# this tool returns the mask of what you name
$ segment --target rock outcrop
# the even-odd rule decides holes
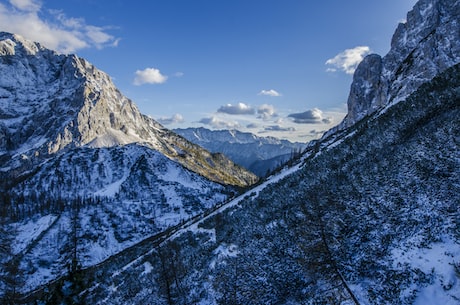
[[[374,54],[368,56],[360,63],[355,72],[348,100],[348,113],[338,129],[349,127],[364,117],[385,106],[394,104],[404,99],[412,93],[423,84],[448,68],[460,62],[460,0],[423,0],[416,3],[413,9],[407,15],[407,22],[399,24],[393,36],[389,53],[382,58]]]

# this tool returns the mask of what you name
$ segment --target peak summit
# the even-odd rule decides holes
[[[40,51],[46,50],[38,43],[29,41],[19,35],[6,32],[0,32],[0,55],[4,56],[5,55],[14,55],[18,54],[27,55],[36,55]]]

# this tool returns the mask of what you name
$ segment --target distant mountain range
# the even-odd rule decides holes
[[[2,33],[0,41],[0,134],[2,185],[2,202],[0,234],[0,289],[4,303],[43,304],[430,304],[458,305],[460,295],[460,0],[419,0],[394,33],[390,51],[386,56],[368,55],[355,71],[348,101],[348,114],[342,123],[325,133],[321,139],[310,142],[297,159],[257,183],[257,178],[219,154],[210,153],[144,116],[114,88],[107,76],[78,57],[58,55],[16,35]],[[200,129],[184,131],[204,143],[216,134]],[[221,131],[227,142],[245,143],[235,132]],[[250,187],[239,195],[242,187]],[[246,143],[253,143],[249,134]]]
[[[186,129],[174,129],[173,131],[190,141],[214,153],[222,153],[233,161],[259,176],[263,177],[279,166],[283,164],[296,155],[299,155],[308,146],[304,143],[293,143],[287,140],[282,140],[272,137],[259,137],[253,134],[242,132],[235,130],[211,130],[203,128],[188,128]]]

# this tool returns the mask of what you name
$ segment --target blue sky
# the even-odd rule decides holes
[[[404,20],[408,11],[414,6],[416,0],[387,0],[383,1],[357,0],[342,1],[270,0],[99,0],[0,0],[0,30],[16,33],[64,53],[76,53],[110,75],[119,89],[136,103],[142,112],[153,117],[169,128],[185,127],[234,128],[255,133],[260,136],[270,135],[300,141],[308,141],[340,122],[346,112],[346,102],[354,68],[364,55],[371,53],[385,54],[389,50],[391,37],[398,23]]]

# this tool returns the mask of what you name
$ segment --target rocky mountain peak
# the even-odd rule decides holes
[[[74,55],[61,55],[38,44],[27,40],[18,35],[1,32],[0,37],[0,108],[0,159],[4,161],[4,170],[11,171],[14,167],[19,172],[27,170],[58,153],[82,146],[99,147],[109,147],[134,143],[139,143],[160,152],[169,158],[178,162],[187,168],[219,183],[246,186],[252,184],[257,180],[256,176],[235,165],[227,159],[215,156],[207,151],[166,129],[154,120],[140,112],[136,105],[116,88],[109,76],[87,61]]]
[[[43,51],[45,49],[38,43],[25,40],[22,36],[5,32],[0,32],[0,55],[36,55],[39,51]]]
[[[406,22],[399,24],[393,36],[389,53],[382,58],[374,54],[364,59],[356,69],[348,100],[348,114],[339,127],[344,128],[349,127],[367,115],[382,107],[396,103],[404,99],[412,93],[422,84],[430,80],[439,73],[460,62],[460,1],[446,0],[422,0],[417,2],[407,16]]]

